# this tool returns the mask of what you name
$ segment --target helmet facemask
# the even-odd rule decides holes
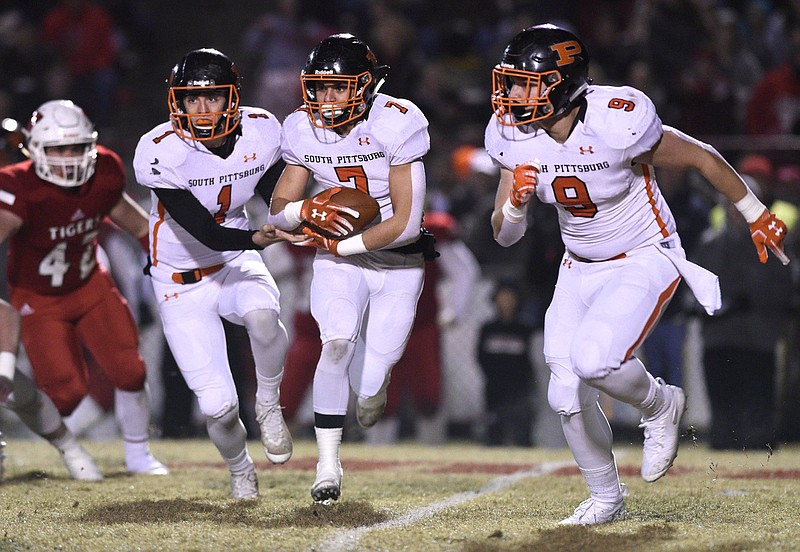
[[[308,110],[311,121],[316,127],[329,129],[342,126],[360,119],[367,112],[368,106],[367,96],[376,89],[371,72],[366,71],[358,75],[301,74],[301,79],[305,105]],[[325,82],[340,85],[347,89],[347,97],[344,101],[332,102],[324,101],[317,98],[317,84]]]
[[[226,136],[235,130],[240,121],[239,105],[240,101],[238,91],[234,85],[227,84],[223,85],[201,86],[176,86],[170,87],[168,95],[168,102],[170,109],[170,119],[176,132],[184,138],[199,141],[205,141],[214,140]],[[203,113],[189,114],[186,109],[184,101],[190,95],[208,95],[217,93],[224,95],[225,99],[226,109],[213,113]]]
[[[557,114],[551,96],[563,80],[560,73],[556,70],[538,73],[508,68],[497,65],[492,72],[493,82],[492,105],[498,118],[506,124],[512,126],[522,125],[548,118]],[[510,97],[510,93],[514,84],[525,90],[520,97]],[[505,118],[505,114],[511,114],[510,120]]]
[[[79,187],[88,181],[94,173],[97,159],[97,134],[92,123],[80,108],[69,100],[57,100],[44,103],[33,114],[28,128],[24,130],[27,140],[27,149],[33,162],[35,172],[39,178],[65,188]]]

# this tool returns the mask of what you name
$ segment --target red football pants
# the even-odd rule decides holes
[[[91,354],[100,369],[116,388],[127,391],[138,391],[144,388],[146,369],[139,351],[139,340],[135,322],[126,302],[105,270],[98,268],[82,287],[65,295],[40,295],[21,288],[10,289],[10,302],[19,312],[26,303],[34,312],[22,316],[22,338],[38,387],[52,399],[62,416],[68,416],[87,393],[88,370],[84,355],[84,348]]]

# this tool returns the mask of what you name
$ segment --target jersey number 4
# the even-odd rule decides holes
[[[39,276],[50,277],[50,285],[54,288],[61,287],[64,282],[64,277],[71,265],[66,259],[67,242],[63,241],[54,246],[44,257],[39,264],[38,269]],[[83,251],[79,265],[80,273],[80,279],[85,280],[91,273],[97,263],[95,251],[94,240],[99,233],[96,231],[86,233],[82,240]]]

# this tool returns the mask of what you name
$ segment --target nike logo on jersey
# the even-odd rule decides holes
[[[21,316],[25,316],[30,315],[35,313],[34,309],[27,303],[26,303],[20,308],[19,313]]]

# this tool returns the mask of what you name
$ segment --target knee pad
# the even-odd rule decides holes
[[[599,392],[585,384],[564,365],[549,360],[548,364],[551,369],[551,375],[548,387],[548,402],[552,410],[563,416],[568,416],[580,412],[599,399]]]
[[[612,341],[612,329],[602,324],[589,324],[582,328],[575,337],[570,353],[571,364],[576,375],[582,379],[595,379],[605,377],[611,370],[609,362],[610,345]]]
[[[256,341],[265,346],[282,337],[287,340],[286,330],[279,319],[277,311],[270,309],[260,309],[247,313],[243,318],[244,323],[251,340]]]
[[[350,362],[355,351],[355,343],[344,339],[335,339],[324,344],[322,348],[321,358],[322,362],[321,365],[334,366],[347,366]]]
[[[197,395],[198,404],[201,412],[206,418],[213,418],[217,419],[221,418],[233,410],[238,410],[239,404],[235,389],[227,390],[216,387]]]
[[[239,418],[239,405],[237,401],[233,403],[225,403],[220,410],[213,414],[204,414],[209,422],[217,422],[226,425],[231,421]]]

